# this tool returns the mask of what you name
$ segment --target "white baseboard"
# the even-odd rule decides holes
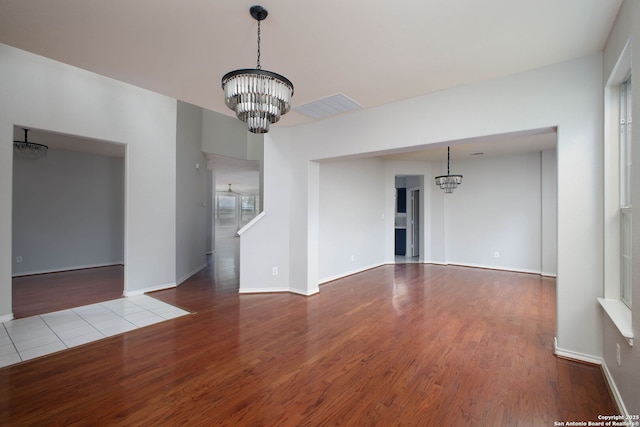
[[[170,283],[168,284],[160,285],[141,289],[135,290],[125,290],[123,294],[125,297],[129,297],[133,296],[140,295],[150,292],[152,292],[169,289],[177,287],[175,283]]]
[[[555,352],[556,356],[562,357],[580,362],[586,362],[595,365],[599,365],[608,387],[614,400],[620,414],[626,416],[630,415],[625,406],[619,391],[608,367],[603,358],[597,357],[562,349],[558,347],[558,340],[557,336],[554,340]]]
[[[585,354],[564,349],[558,347],[557,341],[557,337],[554,337],[554,354],[560,357],[586,363],[597,365],[602,365],[602,358],[591,355]]]
[[[178,280],[177,279],[176,286],[178,286],[191,277],[207,267],[207,263],[204,263]]]
[[[278,293],[289,292],[291,288],[287,287],[283,287],[263,288],[242,288],[242,286],[239,290],[239,293],[243,294],[258,293]]]
[[[9,314],[0,316],[0,323],[6,322],[10,321],[14,319],[14,317],[13,313]]]
[[[537,270],[522,269],[512,268],[502,266],[498,266],[478,264],[472,264],[452,262],[448,262],[447,265],[476,268],[504,271],[541,275],[542,273],[541,271]]]
[[[561,349],[557,346],[557,336],[554,340],[555,351],[554,351],[557,356],[569,359],[592,364],[599,365],[602,371],[609,390],[614,399],[616,405],[621,415],[628,416],[629,414],[623,402],[622,397],[608,368],[604,360],[604,359],[593,356],[567,350]]]
[[[272,288],[241,288],[239,291],[240,294],[263,293],[293,293],[305,296],[310,296],[320,292],[318,287],[317,287],[308,291],[304,290],[286,287],[276,287]]]
[[[608,386],[611,393],[614,398],[616,404],[621,415],[624,415],[628,420],[630,415],[625,406],[620,393],[606,364],[604,360],[602,360],[601,367],[606,381]]]
[[[305,296],[310,296],[319,293],[319,287],[316,287],[308,291],[298,289],[290,288],[289,291],[293,293]]]
[[[493,270],[513,272],[530,274],[534,274],[551,277],[556,277],[556,273],[551,273],[543,272],[538,270],[520,269],[507,267],[503,266],[499,266],[479,264],[474,264],[454,262],[450,262],[434,261],[430,260],[428,261],[424,261],[425,264],[430,264],[446,266],[450,265],[455,266],[486,269]]]
[[[12,277],[18,277],[34,275],[43,274],[71,271],[87,269],[113,266],[124,265],[124,262],[112,262],[108,263],[104,263],[75,266],[63,267],[54,269],[40,270],[25,272],[17,273],[12,275]]]
[[[380,263],[368,266],[353,270],[333,276],[326,278],[321,279],[318,284],[322,284],[336,280],[362,272],[388,264],[386,263]]]

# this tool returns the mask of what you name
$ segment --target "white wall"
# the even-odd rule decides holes
[[[594,302],[602,291],[602,200],[603,196],[601,154],[602,132],[602,57],[598,54],[552,66],[477,84],[455,88],[377,108],[357,112],[291,129],[290,138],[280,139],[281,133],[270,133],[273,145],[292,145],[292,162],[283,165],[295,178],[297,205],[291,209],[289,221],[281,221],[283,228],[272,228],[260,236],[268,242],[282,235],[302,230],[302,235],[291,235],[292,285],[311,290],[318,284],[319,242],[312,237],[318,234],[319,220],[313,209],[318,199],[319,187],[308,165],[316,160],[349,156],[407,147],[418,148],[429,144],[539,129],[558,128],[558,276],[557,284],[558,306],[558,351],[565,355],[588,360],[602,356],[602,313]],[[261,261],[252,257],[242,257],[245,268]],[[386,188],[388,200],[394,200],[392,180]],[[385,215],[388,230],[393,230],[393,215]],[[271,166],[265,152],[265,183]],[[258,282],[267,278],[256,275],[252,279]],[[392,248],[391,240],[386,246]]]
[[[4,45],[0,45],[0,133],[4,141],[12,141],[14,125],[41,129],[118,143],[127,144],[125,166],[125,293],[137,293],[149,289],[162,288],[175,285],[175,190],[175,175],[176,101],[166,97]],[[11,230],[13,157],[11,143],[0,144],[0,317],[11,316]]]
[[[178,102],[177,109],[176,164],[176,261],[176,283],[180,284],[197,272],[206,267],[207,239],[207,181],[207,173],[206,160],[202,152],[202,121],[203,109],[183,102]]]
[[[542,248],[541,215],[542,196],[541,185],[541,156],[539,152],[514,156],[465,159],[455,159],[455,173],[463,174],[463,182],[453,193],[445,195],[445,208],[446,250],[448,263],[489,268],[502,268],[525,272],[540,273]],[[499,258],[494,257],[497,251]]]
[[[13,276],[117,264],[123,262],[124,214],[124,159],[50,148],[46,157],[38,159],[22,159],[14,156],[13,193],[13,224],[12,248]],[[22,263],[15,262],[17,255],[22,257]]]
[[[392,216],[394,204],[383,197],[387,186],[398,175],[409,175],[402,179],[404,188],[421,188],[421,260],[432,262],[555,275],[556,242],[555,237],[555,151],[488,158],[456,159],[455,172],[464,175],[463,184],[451,194],[446,194],[434,184],[432,171],[439,168],[430,162],[384,161],[377,158],[327,161],[320,162],[319,269],[321,282],[352,273],[361,269],[393,261],[393,245],[385,246],[390,239],[386,221],[381,221],[381,213]],[[435,261],[431,259],[432,251],[444,255]],[[548,260],[547,270],[543,269],[544,260]],[[493,257],[496,251],[500,253],[500,258]],[[510,179],[503,180],[506,173]],[[426,183],[419,182],[423,176]],[[360,246],[353,242],[364,242]],[[355,255],[353,263],[350,255]]]
[[[292,257],[289,251],[291,233],[303,233],[303,230],[288,227],[293,193],[292,186],[293,177],[288,167],[291,163],[291,144],[287,141],[290,133],[288,129],[272,129],[264,138],[264,161],[267,168],[264,172],[264,207],[263,216],[240,236],[240,293],[283,291],[301,292],[295,287],[295,282],[291,281],[291,269]],[[278,134],[279,144],[273,144],[273,134]],[[277,268],[278,274],[274,274],[273,268]],[[297,197],[296,202],[302,202]]]
[[[319,273],[320,281],[325,281],[380,265],[385,263],[385,242],[384,223],[385,202],[384,161],[379,159],[361,159],[357,160],[325,162],[320,164],[319,215]]]
[[[631,311],[632,329],[636,335],[633,347],[629,346],[608,316],[603,316],[603,353],[604,365],[628,414],[640,414],[640,349],[637,336],[640,330],[640,267],[640,222],[635,220],[633,226],[633,258],[632,289],[633,307]],[[604,72],[602,84],[605,85],[612,75],[627,42],[631,41],[631,69],[633,84],[632,94],[633,102],[632,110],[637,114],[640,109],[640,87],[638,83],[640,72],[640,2],[634,0],[624,0],[604,50]],[[640,133],[636,130],[632,135],[632,202],[636,211],[640,200],[640,146]],[[605,208],[607,213],[603,224],[608,233],[617,233],[619,229],[617,225],[610,229],[613,218],[609,214],[612,208],[609,203]],[[607,289],[619,287],[619,275],[607,272],[604,285]],[[616,240],[614,248],[608,247],[604,254],[615,266],[620,265],[615,261],[620,258]],[[613,198],[613,215],[617,219],[617,184],[612,188],[608,187],[608,203]],[[616,363],[616,344],[620,346],[621,366]],[[608,182],[617,182],[618,176],[607,176]],[[612,130],[617,135],[617,128],[615,124]],[[612,239],[606,235],[608,245]],[[609,153],[613,147],[605,147]],[[611,143],[611,138],[604,141]]]

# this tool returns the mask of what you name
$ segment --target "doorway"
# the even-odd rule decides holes
[[[421,236],[423,228],[424,214],[422,206],[422,200],[421,193],[424,188],[424,175],[396,175],[395,179],[396,195],[394,228],[395,236],[395,244],[394,251],[396,263],[419,262],[422,255],[423,238]]]
[[[14,151],[13,168],[12,242],[12,302],[14,317],[22,317],[66,309],[122,297],[124,289],[124,167],[125,145],[95,140],[38,129],[29,129],[29,140],[49,147],[45,155],[36,159]],[[14,126],[14,140],[22,140],[23,127]]]

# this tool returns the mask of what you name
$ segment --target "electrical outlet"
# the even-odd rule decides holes
[[[272,273],[274,276],[278,275],[278,267],[273,267],[272,272]]]
[[[23,261],[23,257],[21,256],[17,256],[16,259],[16,263],[22,263]]]
[[[494,258],[500,258],[500,253],[497,251],[495,251],[494,254]]]
[[[355,260],[355,255],[352,254],[351,257],[351,262],[354,262]]]
[[[616,359],[618,366],[621,366],[621,361],[620,346],[617,342],[616,345]]]

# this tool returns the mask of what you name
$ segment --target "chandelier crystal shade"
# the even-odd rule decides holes
[[[23,158],[36,158],[45,157],[48,150],[48,146],[28,141],[28,133],[29,129],[23,128],[24,134],[24,141],[13,140],[13,145],[14,153],[19,156]]]
[[[458,174],[450,175],[450,147],[447,147],[447,175],[437,176],[435,179],[436,184],[447,193],[452,193],[457,186],[461,184],[463,176]]]
[[[251,16],[258,21],[258,37],[257,64],[255,69],[239,69],[225,74],[222,79],[222,88],[225,94],[225,103],[230,109],[234,110],[238,119],[247,123],[249,132],[261,134],[269,132],[269,125],[278,121],[280,117],[291,110],[291,101],[294,91],[293,85],[288,79],[281,75],[270,71],[262,70],[260,64],[260,22],[266,18],[268,14],[267,10],[260,6],[251,6],[250,11]]]

